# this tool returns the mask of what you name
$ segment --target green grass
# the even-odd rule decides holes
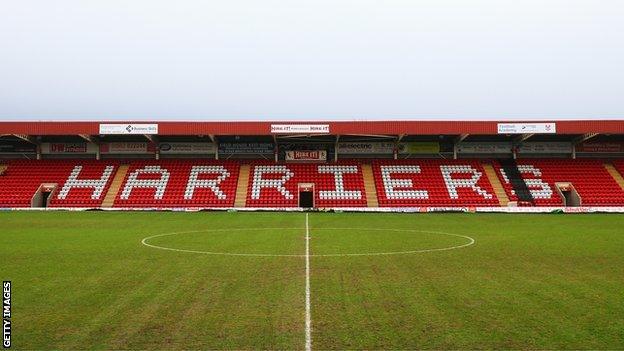
[[[395,214],[309,214],[310,227],[313,349],[624,349],[624,215]],[[304,348],[305,266],[304,257],[227,256],[154,249],[141,244],[141,239],[154,234],[194,231],[149,239],[150,244],[176,249],[243,254],[303,255],[305,251],[305,213],[294,213],[0,212],[0,276],[13,282],[13,348],[22,349],[300,349]],[[324,257],[314,255],[409,251],[463,245],[468,239],[432,233],[432,231],[466,235],[476,239],[475,245],[453,250],[399,255]]]

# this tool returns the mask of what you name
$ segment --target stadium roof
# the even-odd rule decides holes
[[[77,122],[71,121],[52,121],[0,122],[0,134],[49,135],[100,135],[100,124],[112,124],[116,125],[131,124],[158,124],[158,135],[260,135],[281,134],[272,130],[272,126],[281,125],[299,126],[314,125],[328,125],[328,130],[323,134],[338,135],[402,135],[481,134],[485,135],[504,134],[498,132],[498,124],[503,123],[535,125],[541,123],[554,123],[556,127],[556,134],[582,134],[589,133],[612,134],[624,134],[624,120],[590,120],[556,121],[538,121],[523,122],[491,121],[306,121],[289,122],[279,121],[273,122],[269,121],[253,122],[231,121],[191,121],[187,122],[159,121],[148,122],[144,121],[100,121]]]

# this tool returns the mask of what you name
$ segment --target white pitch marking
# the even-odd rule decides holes
[[[473,245],[476,241],[472,237],[465,235],[433,231],[426,231],[407,229],[360,228],[347,228],[349,227],[335,228],[317,228],[314,230],[353,230],[391,232],[406,232],[432,234],[452,236],[466,239],[469,241],[465,244],[441,248],[404,251],[381,252],[359,253],[329,254],[311,254],[310,257],[341,257],[398,255],[443,251],[458,249]],[[304,257],[307,255],[297,254],[288,254],[238,253],[216,252],[180,249],[159,246],[148,243],[147,241],[153,238],[182,234],[209,232],[255,231],[260,230],[296,230],[301,228],[249,228],[245,229],[215,229],[188,231],[159,234],[154,235],[143,238],[141,242],[144,245],[153,248],[163,250],[211,255],[234,256],[261,257]]]
[[[329,254],[317,254],[311,256],[318,257],[341,257],[364,256],[376,256],[397,255],[421,253],[452,250],[462,248],[473,245],[476,241],[472,237],[464,235],[433,231],[425,231],[405,229],[393,229],[371,228],[316,228],[319,230],[354,230],[377,231],[409,232],[423,233],[453,236],[467,239],[468,243],[461,245],[439,248],[417,250],[403,251],[380,252],[362,253]]]
[[[305,332],[306,336],[305,345],[305,351],[312,351],[311,322],[311,299],[310,276],[310,261],[309,238],[310,240],[309,231],[309,226],[308,213],[306,213],[306,251],[305,255],[306,269],[306,276],[305,299]]]
[[[154,238],[182,234],[186,234],[208,232],[222,232],[245,231],[274,230],[301,230],[301,228],[241,228],[239,229],[218,229],[200,230],[176,232],[152,235],[142,239],[141,243],[146,246],[157,249],[180,252],[194,253],[212,255],[235,256],[265,257],[302,257],[305,255],[295,254],[269,254],[239,253],[216,252],[181,249],[171,248],[149,244],[147,241]]]
[[[407,229],[356,228],[317,228],[320,230],[356,230],[379,231],[408,232],[415,232],[435,234],[452,236],[464,238],[470,241],[466,244],[443,248],[439,248],[407,251],[385,252],[333,254],[328,254],[310,255],[309,215],[306,212],[306,240],[305,255],[285,254],[260,254],[242,253],[212,252],[171,248],[158,246],[147,243],[148,240],[153,238],[179,234],[206,232],[221,232],[242,231],[265,230],[295,230],[300,228],[270,228],[220,229],[188,231],[159,234],[146,237],[142,239],[141,243],[146,246],[158,249],[173,251],[194,253],[215,255],[236,256],[267,257],[305,257],[306,268],[305,309],[305,351],[312,351],[312,342],[311,299],[310,276],[310,257],[333,257],[366,256],[395,255],[451,250],[466,247],[474,244],[475,240],[471,237],[464,235],[432,231],[423,231]]]

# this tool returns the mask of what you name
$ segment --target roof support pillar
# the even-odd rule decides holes
[[[35,145],[36,147],[36,159],[38,160],[42,159],[41,144],[35,137],[31,135],[21,134],[14,134],[12,135],[22,140],[30,143]]]
[[[96,160],[100,160],[101,159],[101,155],[100,151],[99,142],[98,138],[94,136],[86,134],[79,134],[80,137],[86,141],[96,146]]]
[[[513,140],[514,145],[517,145],[527,140],[536,134],[530,133],[528,134],[524,134],[520,135]]]
[[[458,153],[458,145],[466,139],[469,135],[470,134],[461,134],[454,139],[453,152],[453,159],[457,159]]]
[[[79,134],[80,137],[86,141],[94,144],[98,144],[99,141],[93,136],[92,135],[84,134]]]
[[[512,155],[513,159],[517,159],[518,149],[519,145],[535,135],[534,133],[526,133],[518,136],[512,140]]]
[[[338,147],[340,136],[341,135],[337,135],[336,138],[334,146],[334,162],[337,162],[338,160]]]
[[[208,135],[210,139],[213,144],[215,154],[214,156],[215,160],[217,160],[219,159],[218,152],[218,141],[215,135],[210,134]]]
[[[574,139],[573,141],[573,145],[576,145],[582,143],[591,139],[594,138],[600,134],[598,133],[587,133],[583,135]]]
[[[155,159],[158,160],[160,159],[160,154],[159,150],[157,137],[154,135],[147,134],[143,134],[144,137],[155,146]]]
[[[398,157],[399,144],[403,138],[404,136],[405,138],[406,134],[401,134],[399,135],[398,135],[395,141],[393,149],[393,157],[395,160],[399,158]]]
[[[277,139],[277,137],[274,133],[273,137],[274,143],[274,158],[275,163],[278,163],[279,159],[279,146]]]
[[[600,134],[598,133],[586,133],[572,140],[572,159],[576,159],[576,146],[579,144],[594,138]]]
[[[30,135],[20,134],[12,134],[16,137],[24,141],[37,145],[39,144],[35,137],[34,137]]]

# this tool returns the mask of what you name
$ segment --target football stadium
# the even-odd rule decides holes
[[[593,120],[521,122],[491,121],[387,121],[233,122],[109,122],[0,122],[0,240],[5,303],[12,347],[20,349],[595,349],[624,349],[624,120]]]
[[[23,0],[3,2],[0,11],[0,277],[2,281],[2,348],[10,350],[624,350],[624,1],[566,0],[291,0]]]

